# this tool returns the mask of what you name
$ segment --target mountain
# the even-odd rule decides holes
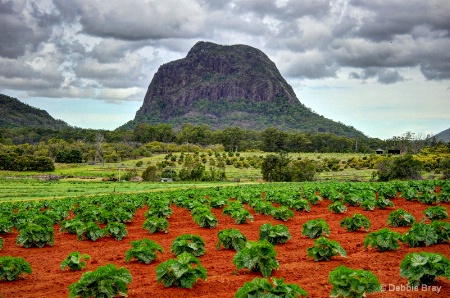
[[[35,127],[56,129],[69,128],[68,124],[61,120],[56,120],[45,111],[28,105],[15,98],[2,94],[0,94],[0,114],[2,115],[0,118],[0,128],[10,128],[31,127]]]
[[[176,128],[187,122],[198,125],[203,124],[208,124],[214,129],[221,129],[231,126],[238,126],[245,129],[260,130],[273,126],[282,130],[297,130],[315,132],[329,132],[350,137],[365,137],[363,133],[352,127],[333,121],[315,113],[301,103],[291,87],[281,75],[276,66],[261,50],[245,45],[238,45],[226,46],[200,41],[194,45],[185,58],[177,60],[161,65],[155,74],[147,90],[142,107],[137,111],[135,119],[125,124],[120,128],[131,129],[140,123],[147,123],[153,125],[164,123],[172,123]]]
[[[435,135],[436,140],[440,141],[441,140],[446,143],[449,143],[450,141],[450,128],[448,129],[443,131]]]

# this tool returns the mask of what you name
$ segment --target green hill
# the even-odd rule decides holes
[[[61,120],[56,120],[45,111],[28,105],[15,98],[2,94],[0,94],[0,128],[12,128],[31,127],[40,128],[61,129],[70,127],[67,123]]]

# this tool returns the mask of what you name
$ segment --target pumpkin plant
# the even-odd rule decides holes
[[[227,229],[220,231],[217,235],[219,239],[219,240],[216,245],[217,250],[218,248],[219,250],[222,244],[225,249],[233,249],[237,251],[245,247],[247,241],[247,237],[241,233],[238,229]]]
[[[193,254],[195,256],[199,256],[204,255],[206,251],[205,246],[205,241],[200,236],[196,235],[189,234],[185,234],[177,237],[172,243],[170,252],[176,255],[186,252]]]
[[[19,279],[20,275],[25,273],[30,274],[32,273],[32,269],[29,263],[23,258],[19,257],[5,256],[0,256],[0,281],[13,281]]]
[[[400,238],[400,234],[392,231],[387,228],[383,228],[375,232],[372,232],[367,235],[364,240],[364,250],[370,245],[372,248],[376,248],[380,252],[392,250],[397,250],[400,246],[398,242]]]
[[[371,271],[359,269],[360,270],[354,270],[343,265],[336,268],[330,272],[328,279],[329,282],[333,287],[330,294],[330,297],[340,298],[342,297],[361,298],[366,296],[366,293],[381,292],[381,285],[377,278]]]
[[[60,265],[60,269],[63,270],[67,267],[72,270],[81,270],[87,266],[85,260],[89,260],[92,258],[87,254],[81,254],[80,252],[76,251],[71,253],[62,261]]]
[[[291,239],[292,237],[288,229],[285,225],[281,224],[280,224],[273,226],[269,223],[268,223],[261,225],[259,231],[259,240],[266,240],[270,243],[274,245],[282,243],[285,243]]]
[[[330,229],[328,225],[324,219],[320,218],[319,219],[311,220],[302,225],[302,234],[303,236],[307,236],[312,239],[315,238],[322,236],[322,235],[329,236],[330,232]]]
[[[347,217],[343,219],[340,223],[340,226],[344,228],[348,231],[351,232],[360,230],[362,227],[366,231],[368,231],[370,227],[370,220],[365,216],[361,214],[355,214],[351,217]]]
[[[307,248],[307,254],[309,258],[314,258],[314,261],[330,261],[333,256],[342,255],[340,256],[347,257],[346,252],[344,248],[336,241],[328,239],[324,237],[317,238],[314,243],[314,246]]]
[[[133,259],[137,259],[138,261],[143,263],[148,264],[157,259],[157,252],[163,253],[164,249],[157,243],[149,239],[145,238],[144,239],[130,242],[132,248],[125,252],[125,262],[129,262]]]
[[[193,255],[187,252],[182,252],[184,253],[179,254],[176,259],[171,259],[158,265],[156,268],[156,277],[158,283],[163,283],[165,287],[173,286],[181,288],[192,288],[198,279],[206,280],[207,276],[207,270],[201,265],[200,260]]]
[[[279,268],[279,264],[276,258],[276,251],[274,250],[274,246],[264,239],[258,242],[248,241],[245,247],[237,252],[233,259],[233,264],[235,264],[238,270],[245,268],[251,271],[257,271],[261,272],[264,277],[270,276],[272,271]]]
[[[296,298],[300,296],[308,297],[308,293],[299,286],[295,284],[285,284],[283,278],[271,278],[271,282],[266,278],[255,278],[250,282],[245,282],[243,286],[235,293],[234,297],[237,298],[260,297],[275,297]]]

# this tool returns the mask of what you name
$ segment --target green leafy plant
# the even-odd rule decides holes
[[[310,212],[311,210],[311,208],[309,204],[309,201],[305,199],[298,199],[293,202],[292,207],[294,209],[297,211],[303,211]]]
[[[154,216],[162,218],[169,218],[173,211],[168,205],[162,204],[158,205],[156,204],[152,206],[151,206],[149,210],[143,214],[147,218],[154,217]]]
[[[49,217],[41,214],[32,218],[31,222],[35,224],[39,225],[43,227],[53,227],[54,223],[52,219]]]
[[[20,275],[25,273],[30,274],[32,273],[32,269],[29,263],[25,259],[20,257],[4,256],[0,256],[0,281],[13,281],[19,279]]]
[[[69,286],[69,297],[73,298],[110,297],[117,297],[118,294],[123,297],[127,297],[128,291],[128,284],[132,282],[132,277],[129,270],[122,267],[118,269],[113,264],[107,264],[107,265],[98,267],[95,271],[90,272],[86,272],[81,276],[80,280],[70,285]]]
[[[204,255],[206,251],[205,246],[205,242],[200,236],[196,235],[189,234],[185,234],[177,237],[172,243],[170,252],[176,255],[186,252],[193,254],[195,256],[199,256]]]
[[[287,207],[286,206],[282,206],[278,208],[274,208],[271,212],[271,214],[274,219],[286,221],[290,218],[294,218],[294,212]]]
[[[330,297],[341,298],[345,297],[352,298],[358,298],[365,297],[367,293],[381,292],[381,285],[377,278],[371,271],[367,270],[355,270],[342,265],[336,268],[330,272],[328,279],[329,282],[333,287],[330,293]]]
[[[60,231],[62,232],[66,232],[66,231],[71,234],[75,234],[80,235],[84,232],[85,227],[85,223],[82,221],[78,219],[73,219],[71,220],[66,220],[61,222],[60,227],[61,225]]]
[[[372,248],[376,248],[380,252],[392,250],[396,250],[400,247],[398,241],[400,238],[400,234],[392,231],[387,228],[383,228],[375,232],[372,232],[367,235],[364,240],[364,250],[370,245]]]
[[[416,220],[414,216],[410,213],[406,211],[401,208],[398,209],[394,211],[393,211],[388,215],[387,224],[393,227],[404,226],[411,226]]]
[[[394,204],[391,200],[386,198],[382,196],[380,196],[376,201],[374,205],[380,209],[386,209],[388,207],[394,207]]]
[[[375,209],[376,200],[374,199],[365,199],[360,203],[360,207],[364,210],[369,211],[374,211]]]
[[[247,237],[241,233],[238,229],[227,229],[220,231],[217,235],[219,239],[219,240],[216,245],[217,250],[218,248],[219,250],[222,244],[225,249],[234,249],[235,251],[239,251],[239,250],[244,248],[246,244],[247,240]]]
[[[274,246],[265,240],[263,240],[256,242],[248,241],[245,247],[237,252],[233,259],[233,264],[235,264],[238,270],[245,268],[252,271],[257,271],[261,272],[264,277],[270,276],[272,271],[279,268],[279,264],[276,258],[276,251],[274,250]]]
[[[254,219],[250,212],[244,208],[242,204],[239,202],[233,202],[223,209],[223,214],[229,215],[230,216],[234,219],[236,224],[242,224],[247,222],[247,220],[251,221],[255,220]]]
[[[266,240],[270,243],[274,245],[282,243],[285,243],[291,239],[292,237],[288,229],[285,225],[281,224],[280,224],[273,226],[269,223],[268,223],[261,225],[259,231],[259,240]]]
[[[3,247],[4,243],[4,239],[0,237],[0,251]]]
[[[314,258],[314,261],[330,261],[333,256],[340,255],[346,258],[346,252],[344,248],[336,241],[330,240],[324,237],[317,238],[314,243],[314,246],[307,248],[307,254],[309,258]]]
[[[258,199],[254,205],[253,204],[253,208],[255,211],[257,213],[265,215],[269,215],[271,214],[274,207],[270,202],[263,201]]]
[[[153,261],[157,259],[157,252],[163,253],[164,249],[157,243],[149,239],[145,238],[144,239],[130,242],[132,248],[125,252],[125,262],[128,262],[135,258],[140,262],[147,264],[149,264]]]
[[[163,217],[159,217],[153,216],[146,219],[143,225],[143,229],[147,230],[150,234],[152,234],[156,232],[161,232],[168,233],[169,223],[167,219]]]
[[[345,213],[343,212],[347,211],[347,207],[340,201],[335,201],[335,202],[331,204],[328,206],[328,210],[333,212],[334,213],[338,214],[339,213]]]
[[[428,246],[434,244],[436,244],[438,240],[438,236],[435,230],[432,226],[424,223],[415,222],[407,233],[403,234],[400,239],[403,242],[407,243],[411,247]]]
[[[22,225],[21,229],[19,230],[19,234],[16,240],[16,245],[22,245],[26,248],[34,247],[39,247],[41,248],[46,245],[53,246],[54,242],[54,232],[53,227],[45,227],[35,224],[31,223],[27,223]]]
[[[439,198],[434,191],[435,190],[431,190],[429,191],[425,191],[419,194],[417,198],[417,200],[421,203],[430,205],[434,203],[438,203],[439,202]]]
[[[422,284],[428,285],[434,282],[437,277],[444,276],[448,279],[450,279],[450,260],[441,254],[428,252],[421,252],[417,253],[410,253],[405,256],[400,265],[400,276],[408,278],[408,283],[413,287],[417,287]]]
[[[118,241],[122,240],[123,238],[127,236],[128,232],[127,231],[126,226],[124,223],[116,222],[111,222],[107,224],[104,230],[105,234],[106,234],[112,237]]]
[[[328,225],[324,219],[320,218],[319,219],[311,220],[302,225],[302,234],[303,236],[307,236],[312,239],[315,238],[322,236],[329,236],[330,232],[330,229]]]
[[[308,293],[299,286],[295,284],[285,284],[283,278],[271,278],[271,282],[265,278],[255,278],[250,282],[245,282],[243,286],[239,288],[235,294],[234,298],[263,297],[296,298],[300,296],[308,297]]]
[[[211,211],[209,208],[202,209],[197,212],[194,212],[198,209],[196,208],[191,211],[194,221],[197,224],[201,227],[210,228],[214,228],[218,225],[218,221],[216,217]]]
[[[433,207],[429,207],[425,210],[423,212],[426,217],[433,221],[433,220],[448,219],[448,213],[446,208],[442,206],[431,206]]]
[[[87,222],[85,225],[83,230],[82,230],[82,233],[78,233],[77,236],[78,240],[82,240],[85,239],[93,241],[99,240],[98,239],[105,236],[105,231],[100,228],[95,222]],[[80,232],[81,232],[81,231],[77,231]]]
[[[436,220],[431,223],[431,227],[433,228],[436,233],[437,237],[437,243],[449,243],[450,241],[450,223]]]
[[[68,267],[72,270],[81,270],[87,266],[85,260],[89,260],[92,258],[87,254],[81,254],[80,252],[76,251],[69,254],[66,259],[63,260],[60,265],[60,269],[63,270],[67,267]]]
[[[13,231],[14,224],[13,221],[7,218],[0,218],[0,234],[12,233]]]
[[[355,214],[351,217],[347,217],[343,219],[340,223],[340,226],[344,228],[349,232],[354,231],[360,230],[363,227],[365,231],[368,231],[370,227],[370,221],[368,218],[361,214]]]
[[[163,283],[165,287],[173,286],[181,288],[192,288],[198,279],[206,280],[207,276],[207,270],[201,265],[200,260],[193,255],[184,251],[183,253],[179,254],[176,259],[171,259],[158,265],[156,268],[156,277],[158,283]]]

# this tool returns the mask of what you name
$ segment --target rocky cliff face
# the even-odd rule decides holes
[[[214,128],[224,128],[228,126],[238,126],[255,130],[262,130],[270,126],[274,126],[280,129],[293,129],[335,133],[339,135],[362,135],[362,133],[352,128],[317,115],[300,103],[291,87],[281,75],[276,66],[264,53],[257,49],[244,45],[224,46],[208,42],[198,42],[188,53],[186,57],[160,66],[149,86],[142,107],[137,111],[135,119],[124,125],[123,128],[132,128],[139,123],[145,122],[150,124],[171,123],[175,126],[179,126],[183,123],[188,122],[195,124],[207,124]]]

